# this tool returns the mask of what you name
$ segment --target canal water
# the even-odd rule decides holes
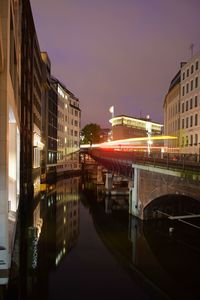
[[[174,231],[169,234],[169,227],[173,225],[166,220],[159,220],[143,223],[128,214],[128,199],[124,197],[110,197],[97,196],[96,188],[94,184],[81,181],[79,177],[61,179],[55,184],[44,187],[44,191],[37,195],[21,206],[18,222],[9,283],[8,287],[1,287],[0,299],[4,300],[61,299],[127,299],[131,298],[137,299],[200,299],[199,279],[200,275],[200,232],[196,229],[177,222],[173,224]]]

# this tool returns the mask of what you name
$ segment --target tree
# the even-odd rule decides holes
[[[89,123],[91,124],[87,124],[82,130],[82,144],[90,144],[99,143],[100,141],[100,131],[101,129],[99,125],[94,123]]]

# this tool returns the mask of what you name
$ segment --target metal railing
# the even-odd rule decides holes
[[[193,154],[159,153],[151,153],[149,156],[148,153],[140,152],[136,152],[114,151],[109,151],[98,149],[93,149],[88,152],[95,158],[101,158],[109,160],[118,160],[118,162],[124,163],[128,165],[133,164],[152,165],[155,167],[157,166],[169,169],[177,169],[179,170],[200,172],[200,159],[199,155]]]

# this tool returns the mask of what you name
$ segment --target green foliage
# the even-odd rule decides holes
[[[90,144],[99,143],[100,141],[100,131],[101,129],[99,125],[92,123],[88,124],[82,129],[82,144]]]

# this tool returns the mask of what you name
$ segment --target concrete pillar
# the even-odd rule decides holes
[[[139,173],[139,169],[134,168],[134,175],[133,180],[130,181],[129,186],[129,213],[137,217],[139,217],[138,197],[138,183]]]
[[[113,178],[112,173],[107,172],[106,175],[105,186],[106,190],[110,192],[112,189],[113,182]]]

